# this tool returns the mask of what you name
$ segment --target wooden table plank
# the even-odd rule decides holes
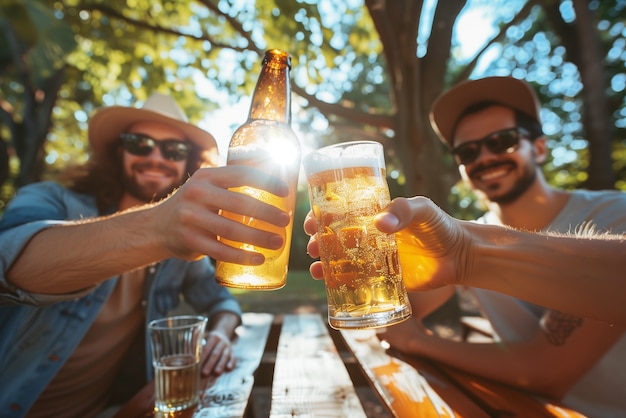
[[[394,416],[400,418],[415,416],[445,418],[468,417],[475,418],[482,417],[486,418],[489,416],[465,395],[434,370],[427,370],[418,363],[411,364],[399,358],[389,355],[377,337],[375,330],[346,330],[341,332],[342,337],[385,404]]]
[[[366,416],[344,364],[329,334],[324,322],[319,314],[285,315],[278,344],[272,389],[272,397],[270,418],[315,417],[338,417],[365,418]]]
[[[218,377],[214,383],[206,385],[206,389],[201,396],[200,403],[201,408],[194,414],[194,418],[207,417],[217,417],[226,418],[243,416],[247,406],[254,382],[254,374],[261,361],[273,318],[272,314],[250,313],[243,313],[243,325],[237,328],[237,339],[234,347],[234,351],[237,361],[235,369]]]

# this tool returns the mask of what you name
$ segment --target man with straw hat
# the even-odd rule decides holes
[[[130,371],[141,377],[140,386],[153,376],[144,327],[152,319],[163,317],[178,305],[180,294],[196,311],[209,317],[202,372],[219,374],[234,367],[231,343],[235,328],[240,324],[241,309],[230,293],[214,281],[214,269],[208,257],[244,264],[262,264],[263,256],[222,245],[217,236],[275,249],[283,244],[280,235],[253,229],[219,216],[220,209],[256,217],[279,227],[287,226],[290,216],[269,205],[227,189],[247,185],[283,196],[288,186],[252,168],[241,166],[216,167],[217,145],[211,134],[189,123],[185,115],[171,97],[155,93],[140,107],[105,107],[94,114],[89,123],[90,159],[85,165],[71,169],[64,175],[64,186],[53,182],[42,182],[21,188],[0,220],[0,417],[44,416],[94,417],[109,405],[128,398],[115,392],[127,381],[119,372]],[[146,367],[144,373],[135,372],[138,365]]]

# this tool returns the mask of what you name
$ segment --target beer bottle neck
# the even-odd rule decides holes
[[[262,69],[253,94],[249,114],[249,120],[260,119],[275,121],[289,125],[290,123],[290,89],[289,66],[290,68],[289,56],[285,53],[273,51],[269,51],[264,57]]]

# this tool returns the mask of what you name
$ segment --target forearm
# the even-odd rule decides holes
[[[7,280],[14,285],[28,292],[47,294],[59,294],[77,291],[94,285],[107,278],[167,257],[163,246],[158,243],[149,211],[140,210],[128,212],[113,216],[61,225],[43,230],[34,236],[6,273]]]
[[[423,319],[441,307],[446,303],[454,296],[456,291],[454,286],[448,286],[431,290],[415,292],[409,292],[409,297],[413,312],[412,314],[414,318]]]
[[[558,398],[566,392],[574,381],[570,375],[569,370],[563,370],[554,357],[532,349],[532,342],[510,344],[500,343],[472,343],[452,341],[433,335],[420,334],[419,338],[414,339],[407,349],[401,350],[409,354],[426,357],[474,375],[489,379],[520,388],[545,396]]]
[[[565,312],[606,321],[626,324],[626,312],[623,308],[623,296],[626,292],[626,281],[623,277],[626,266],[624,237],[571,237],[543,235],[468,223],[466,227],[472,235],[476,245],[474,255],[469,267],[466,285],[494,290]]]

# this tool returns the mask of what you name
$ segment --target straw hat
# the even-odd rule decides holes
[[[176,102],[169,96],[159,93],[153,93],[140,108],[119,106],[101,108],[90,118],[88,126],[88,136],[90,144],[94,153],[102,152],[108,144],[118,141],[121,133],[125,132],[130,125],[139,122],[158,122],[178,128],[185,134],[186,138],[205,150],[217,150],[217,143],[213,136],[208,132],[189,123],[188,119]]]
[[[452,147],[452,136],[459,118],[467,108],[475,104],[483,102],[495,102],[522,112],[540,122],[540,103],[534,90],[527,82],[511,77],[488,77],[480,79],[465,81],[455,86],[438,97],[433,104],[430,116],[431,125],[442,141]]]

